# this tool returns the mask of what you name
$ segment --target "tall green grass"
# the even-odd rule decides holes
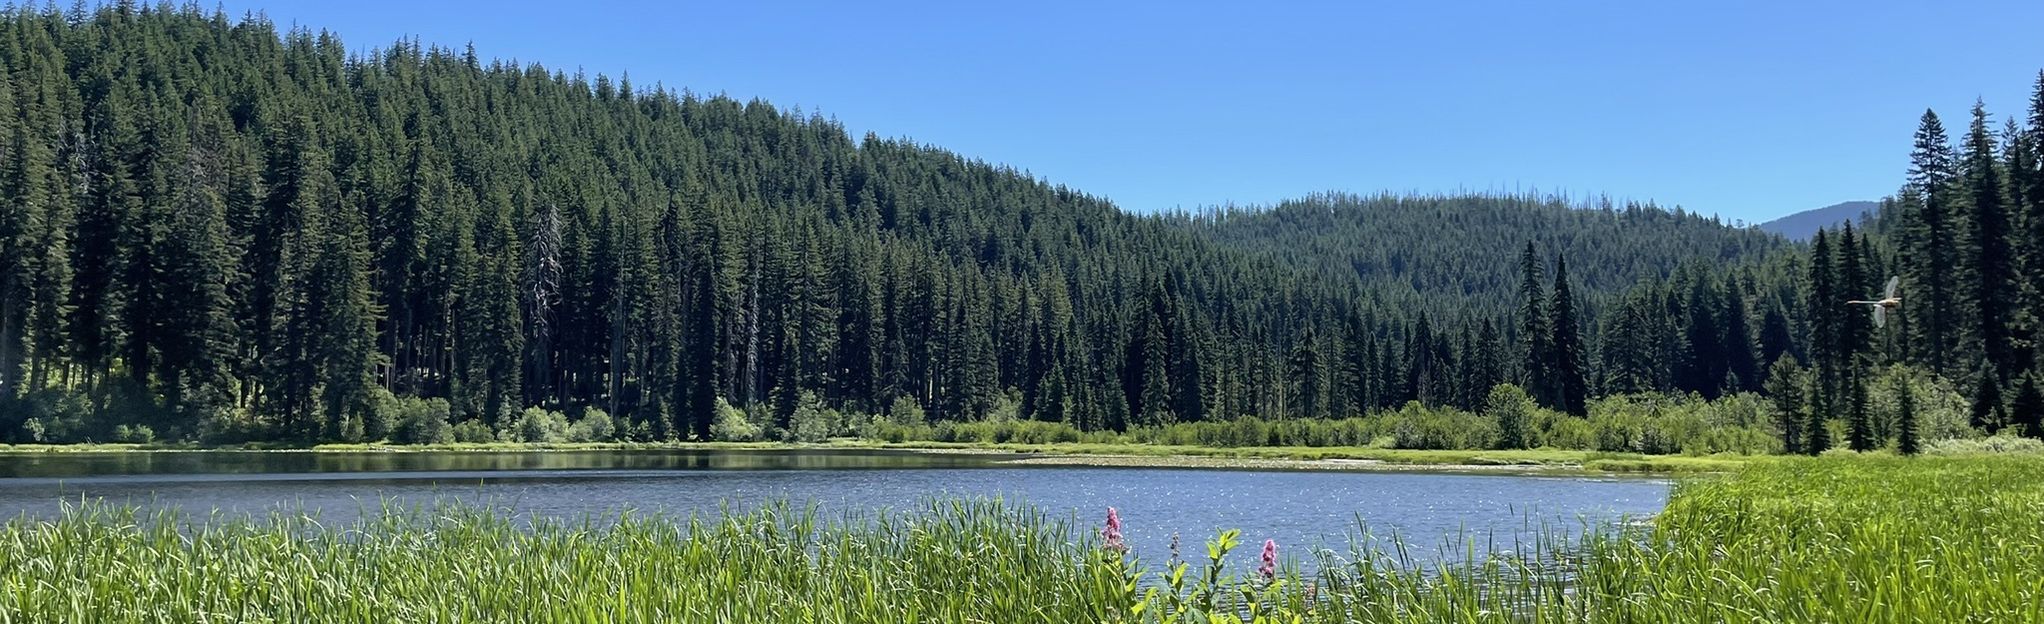
[[[1604,544],[1592,568],[1600,612],[1618,621],[1959,622],[2044,622],[2044,459],[1976,456],[1956,458],[1840,457],[1762,462],[1726,478],[1679,483],[1651,541]]]
[[[909,513],[827,517],[788,504],[698,519],[628,514],[598,522],[527,521],[495,510],[471,507],[388,509],[340,526],[299,514],[196,518],[96,504],[78,505],[50,519],[19,518],[0,530],[0,622],[1230,622],[2044,622],[2044,459],[2006,457],[1918,458],[1827,457],[1756,462],[1733,475],[1685,480],[1652,525],[1468,549],[1446,562],[1413,555],[1400,543],[1360,541],[1346,553],[1318,553],[1310,574],[1284,565],[1273,575],[1221,564],[1236,535],[1186,547],[1185,561],[1135,561],[1104,545],[1092,527],[989,501],[940,501]]]

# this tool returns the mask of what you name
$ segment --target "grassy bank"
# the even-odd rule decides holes
[[[0,622],[35,621],[458,621],[1179,622],[1262,616],[1273,622],[1405,621],[1410,622],[1871,622],[2044,621],[2044,460],[1999,457],[1899,459],[1830,457],[1757,462],[1733,474],[1685,479],[1651,529],[1629,529],[1568,542],[1548,539],[1509,550],[1521,555],[1462,561],[1431,572],[1408,567],[1395,550],[1356,552],[1323,560],[1311,576],[1281,565],[1270,578],[1253,569],[1206,566],[1206,553],[1188,538],[1185,568],[1129,560],[1097,538],[1094,529],[987,502],[938,502],[913,514],[825,520],[783,507],[706,520],[629,516],[613,524],[549,524],[530,530],[485,509],[396,510],[349,527],[327,526],[296,516],[203,519],[183,533],[172,526],[187,520],[90,505],[51,521],[16,520],[0,531]]]
[[[1764,462],[1731,476],[1679,483],[1649,542],[1609,546],[1593,560],[1598,607],[1611,621],[1966,622],[2044,622],[2044,458],[1978,456],[1950,458],[1828,458]]]

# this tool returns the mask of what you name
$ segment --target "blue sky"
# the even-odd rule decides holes
[[[820,111],[857,133],[909,138],[1029,171],[1139,211],[1229,203],[1264,203],[1324,190],[1427,192],[1524,188],[1653,200],[1748,221],[1891,192],[1904,174],[1911,133],[1923,108],[1934,107],[1956,134],[1976,96],[1998,117],[2022,114],[2044,58],[2044,2],[1344,2],[1330,3],[1198,2],[526,2],[231,0],[228,11],[264,10],[275,22],[335,30],[357,51],[409,36],[456,47],[472,41],[480,54],[616,76]]]

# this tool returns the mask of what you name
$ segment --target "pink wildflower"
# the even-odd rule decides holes
[[[1277,572],[1277,546],[1274,540],[1268,539],[1264,542],[1261,557],[1261,566],[1258,571],[1266,580],[1274,579]]]
[[[1113,507],[1109,507],[1104,528],[1100,531],[1103,539],[1103,548],[1120,553],[1126,553],[1128,548],[1123,540],[1122,529],[1122,524],[1118,515],[1118,511]]]

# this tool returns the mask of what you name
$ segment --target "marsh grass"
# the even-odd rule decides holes
[[[1445,558],[1414,553],[1402,540],[1358,533],[1345,554],[1322,550],[1288,562],[1270,577],[1225,563],[1238,535],[1229,531],[1207,543],[1206,556],[1190,541],[1183,561],[1137,561],[1101,546],[1092,526],[993,501],[934,501],[908,512],[821,517],[813,510],[785,504],[692,518],[625,513],[595,521],[522,519],[484,507],[385,508],[342,526],[297,513],[196,518],[94,503],[70,507],[51,519],[17,518],[0,531],[0,622],[469,622],[1351,622],[2044,622],[2044,460],[2007,457],[1929,458],[1827,457],[1756,462],[1737,473],[1680,482],[1666,511],[1651,521],[1571,532],[1539,530],[1464,545]]]

